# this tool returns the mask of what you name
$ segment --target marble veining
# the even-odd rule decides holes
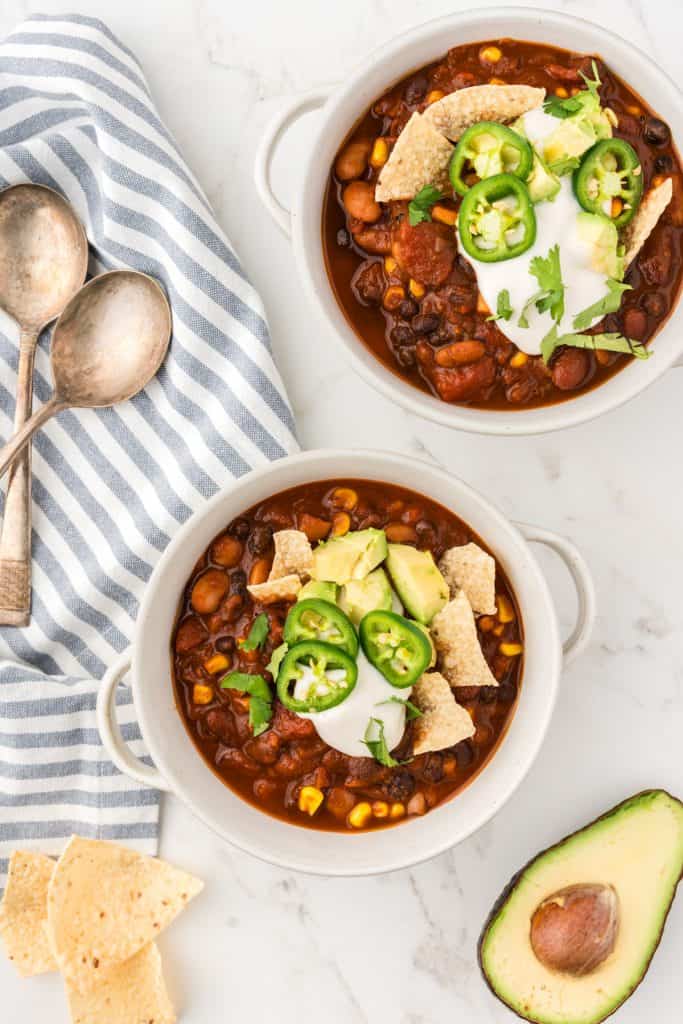
[[[683,487],[680,455],[682,370],[671,372],[631,404],[594,423],[546,437],[502,440],[457,434],[405,414],[356,378],[306,303],[294,269],[289,244],[270,221],[252,187],[252,163],[262,129],[285,97],[339,81],[371,50],[400,31],[431,17],[484,4],[471,0],[352,0],[333,8],[316,0],[261,0],[243,5],[216,0],[79,1],[69,6],[104,19],[140,57],[162,114],[187,156],[267,305],[275,348],[295,409],[304,446],[376,446],[412,453],[465,478],[510,516],[564,532],[581,547],[595,575],[600,615],[589,652],[566,671],[556,711],[542,752],[517,794],[488,826],[459,847],[411,870],[370,879],[336,880],[294,876],[224,846],[174,799],[164,801],[161,854],[206,878],[206,891],[162,940],[168,977],[184,1024],[212,1024],[225,1019],[304,1024],[324,1019],[327,1024],[507,1024],[515,1019],[488,994],[476,967],[476,938],[492,902],[514,871],[539,850],[636,790],[655,785],[681,792],[680,738],[683,732],[683,604],[681,589]],[[665,0],[545,0],[548,6],[597,21],[635,41],[674,77],[679,76],[683,7]],[[683,993],[679,954],[683,943],[683,900],[671,912],[664,942],[643,985],[615,1018],[621,1024],[674,1021]],[[67,1020],[56,978],[20,982],[0,960],[4,1020]],[[279,190],[285,200],[295,184],[314,114],[284,142],[275,164]],[[571,626],[574,596],[554,557],[540,551],[565,631]],[[0,31],[7,32],[30,11],[60,12],[64,0],[5,0],[0,9]]]

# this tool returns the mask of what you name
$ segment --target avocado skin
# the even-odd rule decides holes
[[[477,958],[480,971],[489,990],[497,999],[519,1018],[532,1024],[536,1024],[535,1020],[522,1014],[503,1000],[495,990],[488,977],[483,960],[482,949],[488,931],[526,871],[539,860],[559,847],[572,837],[624,810],[630,804],[635,804],[648,797],[663,794],[678,803],[682,802],[666,790],[660,789],[648,789],[640,792],[626,799],[575,831],[566,835],[557,842],[541,851],[524,864],[511,878],[495,902],[484,924],[477,943]],[[674,901],[676,889],[665,912],[659,935],[637,981],[630,987],[621,1000],[602,1020],[608,1019],[631,997],[646,976],[653,958],[660,944],[668,916]],[[679,884],[683,876],[683,871],[679,876]]]

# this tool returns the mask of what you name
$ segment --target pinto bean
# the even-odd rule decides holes
[[[552,63],[545,66],[545,70],[548,75],[556,80],[580,84],[581,79],[578,68],[572,67],[568,67],[561,65]]]
[[[484,345],[481,341],[473,340],[466,340],[452,343],[438,350],[435,355],[436,364],[443,367],[453,367],[475,362],[484,355],[486,350]]]
[[[243,551],[243,545],[240,540],[228,534],[224,534],[215,541],[211,550],[211,556],[213,561],[224,567],[231,568],[237,565],[240,561]]]
[[[386,539],[392,543],[413,544],[417,543],[417,535],[416,531],[412,526],[402,523],[392,522],[385,527]]]
[[[229,588],[229,579],[225,573],[217,569],[208,569],[194,584],[191,595],[191,603],[194,609],[200,614],[209,614],[216,611]]]
[[[338,156],[335,162],[335,174],[342,181],[350,181],[361,176],[365,172],[372,145],[371,140],[361,140],[352,142],[345,146]]]
[[[590,363],[590,357],[587,351],[575,348],[564,348],[553,361],[551,373],[553,383],[559,390],[574,390],[582,384],[588,374]]]
[[[353,231],[353,239],[358,246],[368,252],[375,254],[385,255],[390,253],[391,249],[391,230],[388,225],[376,224],[364,225],[363,227]]]
[[[381,215],[381,206],[375,201],[374,186],[369,182],[355,180],[351,182],[343,191],[342,198],[345,209],[350,216],[366,223],[373,223],[378,220]]]
[[[338,820],[344,820],[349,812],[353,807],[356,801],[354,795],[342,787],[333,787],[328,793],[326,799],[326,807]]]
[[[297,518],[297,527],[304,532],[310,541],[320,541],[327,537],[331,528],[331,522],[305,512],[301,512]]]

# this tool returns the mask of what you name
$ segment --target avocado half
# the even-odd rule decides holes
[[[479,963],[485,979],[495,995],[519,1016],[536,1024],[598,1024],[615,1011],[632,994],[645,975],[657,946],[683,870],[683,803],[663,790],[648,790],[630,798],[532,859],[510,882],[495,905],[485,925],[479,943]],[[611,886],[618,897],[619,919],[614,948],[596,968],[580,976],[549,969],[537,958],[531,943],[531,920],[540,903],[569,886]]]

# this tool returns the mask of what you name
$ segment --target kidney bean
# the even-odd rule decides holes
[[[590,363],[590,357],[587,351],[575,348],[564,348],[557,356],[552,363],[551,374],[553,383],[559,390],[572,390],[578,388],[584,381],[589,371]]]
[[[207,630],[199,618],[191,617],[182,622],[178,628],[175,639],[175,649],[177,653],[184,653],[192,649],[197,646],[205,640],[207,636]]]
[[[243,554],[243,545],[240,540],[228,534],[224,534],[215,541],[211,550],[211,557],[213,561],[224,567],[231,568],[238,564]]]
[[[456,368],[442,368],[435,365],[430,372],[429,377],[442,400],[449,402],[467,401],[480,396],[493,384],[496,374],[496,362],[490,357],[486,356],[476,362]]]
[[[438,314],[430,313],[423,313],[414,317],[411,323],[411,327],[415,334],[421,335],[428,334],[438,329],[441,323],[441,318]]]
[[[623,317],[623,329],[626,337],[637,340],[642,340],[645,336],[647,329],[647,316],[644,311],[636,307],[631,307],[625,310]]]
[[[213,708],[206,714],[205,719],[206,726],[212,735],[228,746],[234,743],[236,739],[233,714],[227,707]]]
[[[278,701],[275,705],[274,715],[270,727],[284,740],[300,739],[314,736],[316,732],[313,722],[307,719],[303,719],[287,709]]]
[[[259,774],[263,768],[256,762],[245,754],[242,750],[234,748],[228,748],[218,752],[216,756],[216,761],[219,767],[226,766],[253,775]]]
[[[380,205],[375,199],[373,183],[356,180],[347,185],[342,194],[342,202],[347,212],[350,216],[367,223],[373,223],[378,220],[382,212]]]
[[[209,569],[196,581],[192,589],[191,598],[191,603],[194,609],[200,614],[209,614],[217,610],[229,587],[229,579],[225,573],[217,569]]]
[[[241,540],[245,540],[248,536],[250,532],[250,526],[249,522],[246,518],[240,517],[232,522],[227,528],[227,532]]]
[[[365,172],[372,144],[369,140],[359,140],[348,144],[337,157],[335,164],[335,174],[342,181],[350,181],[361,176]]]
[[[668,126],[665,122],[658,118],[650,116],[646,121],[643,133],[644,139],[652,145],[660,146],[668,144],[671,138],[670,130]]]
[[[281,744],[281,739],[271,728],[268,731],[257,737],[247,742],[244,747],[245,753],[260,764],[268,765],[273,764],[278,760]]]
[[[273,530],[271,526],[267,524],[260,524],[255,526],[248,542],[249,551],[254,555],[263,555],[271,546],[273,534]]]
[[[380,304],[384,293],[384,279],[383,268],[380,262],[375,261],[371,263],[363,263],[353,276],[351,284],[355,296],[362,305],[369,306]]]
[[[260,778],[255,781],[253,785],[253,793],[256,798],[261,801],[266,802],[270,801],[276,794],[278,790],[278,784],[272,780],[264,778]]]
[[[473,340],[458,341],[436,351],[435,360],[439,366],[450,368],[475,362],[484,356],[486,350],[484,345],[481,341]]]
[[[215,642],[215,649],[221,653],[230,654],[234,652],[236,644],[235,639],[232,635],[227,635],[218,638]]]

